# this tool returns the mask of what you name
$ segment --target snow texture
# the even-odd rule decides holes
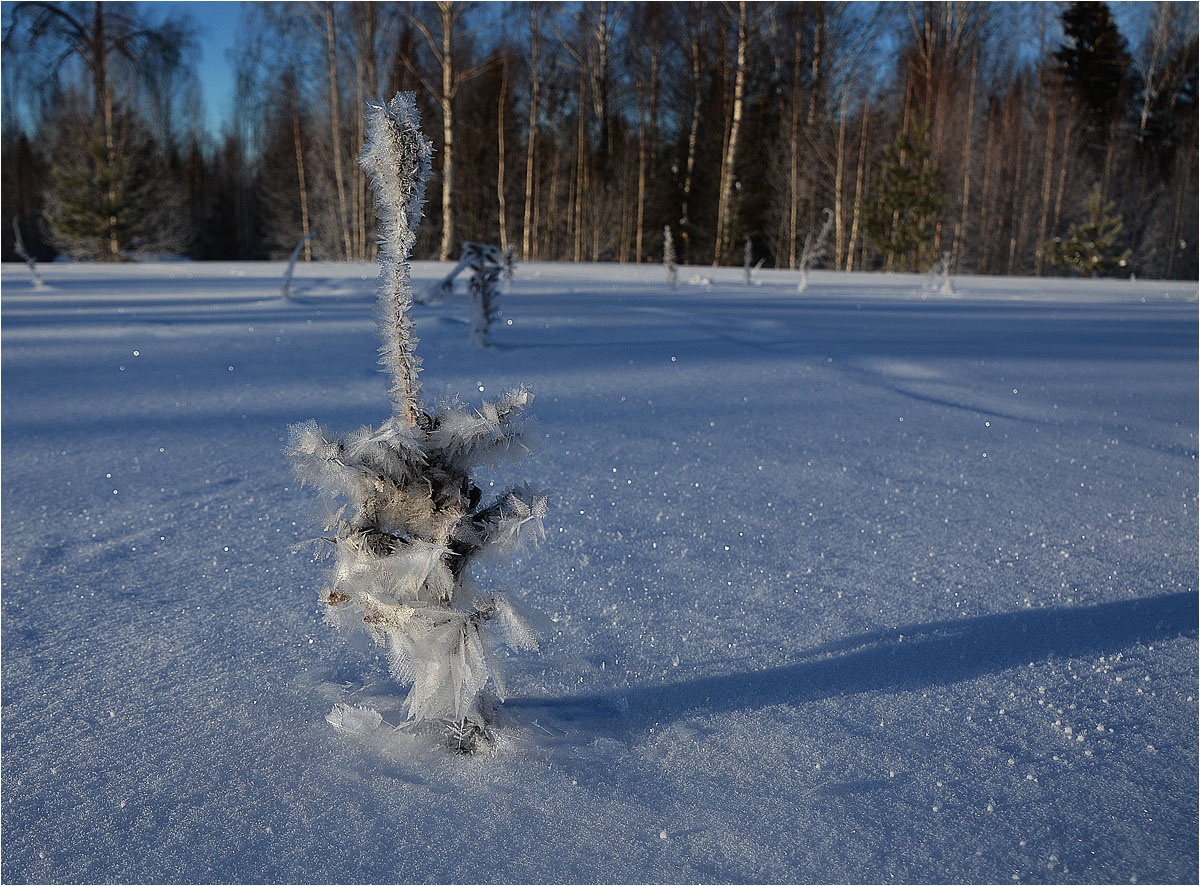
[[[2,809],[4,882],[1195,882],[1197,878],[1197,285],[955,277],[955,298],[921,292],[924,276],[811,273],[807,293],[797,296],[798,272],[762,270],[762,286],[745,287],[741,268],[680,268],[710,282],[670,290],[659,266],[523,265],[492,349],[471,348],[467,304],[415,308],[427,397],[490,397],[522,380],[538,390],[539,446],[527,470],[558,491],[538,556],[482,565],[477,578],[540,610],[541,655],[509,658],[495,754],[457,758],[402,731],[404,687],[387,676],[386,650],[346,640],[325,622],[310,552],[288,552],[314,534],[281,449],[285,424],[310,414],[338,429],[364,426],[388,411],[388,380],[373,367],[373,265],[298,264],[292,300],[278,299],[282,264],[46,265],[40,293],[22,263],[2,267]],[[449,263],[414,263],[416,287],[444,278]],[[350,733],[325,721],[336,704],[358,712]],[[500,477],[477,477],[485,494],[503,491]]]

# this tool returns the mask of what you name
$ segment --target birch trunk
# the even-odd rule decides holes
[[[843,87],[841,100],[834,189],[834,219],[835,237],[834,268],[841,264],[844,241],[843,204],[844,155],[847,91]]]
[[[526,160],[525,195],[522,235],[522,258],[527,261],[531,259],[534,241],[533,208],[535,185],[535,155],[538,130],[538,110],[540,86],[539,48],[536,5],[530,4],[531,41],[530,46],[530,67],[531,83]]]
[[[507,95],[508,73],[508,58],[506,54],[502,62],[502,75],[498,106],[498,175],[497,182],[498,216],[501,250],[507,252],[509,248],[508,243],[506,211],[505,178],[505,163],[506,147],[505,124],[505,106]]]
[[[306,263],[311,261],[310,234],[307,187],[297,104],[295,95],[293,91],[292,102],[293,132],[299,188],[303,241],[303,249],[304,259]]]
[[[1049,213],[1055,151],[1056,129],[1056,116],[1054,106],[1050,105],[1045,150],[1046,164],[1043,172],[1042,193],[1042,201],[1037,240],[1034,276],[1042,276],[1044,260],[1044,251],[1043,244],[1045,240],[1047,223]]]
[[[336,35],[332,0],[326,0],[325,8],[327,47],[327,64],[330,86],[330,127],[335,178],[338,201],[338,220],[345,257],[349,258],[351,254],[350,232],[348,226],[344,175],[339,131],[340,109],[338,87],[338,74],[336,52]]]
[[[691,223],[689,215],[702,99],[702,95],[700,87],[701,69],[699,38],[697,31],[691,33],[691,50],[693,95],[692,112],[689,130],[680,222],[680,234],[683,241],[683,260],[685,264],[691,262],[690,245],[690,237]]]
[[[788,269],[795,269],[797,265],[799,186],[800,97],[800,73],[802,54],[802,29],[798,18],[795,33],[791,108],[792,112],[792,128],[790,141],[789,164],[788,237],[789,242],[788,257]]]
[[[722,258],[728,251],[732,241],[733,183],[739,136],[744,107],[745,69],[748,37],[746,0],[740,0],[738,7],[738,32],[733,104],[730,121],[730,135],[722,163],[721,178],[721,189],[718,210],[717,234],[713,266],[719,265]]]
[[[442,233],[438,259],[445,261],[452,256],[454,245],[454,210],[452,197],[454,182],[453,99],[455,88],[452,49],[453,25],[453,11],[450,3],[442,3],[440,7],[442,30],[442,90],[440,98],[443,128],[442,171]]]
[[[968,97],[968,107],[965,142],[962,165],[963,171],[963,185],[959,216],[955,226],[952,248],[951,267],[957,269],[963,233],[968,213],[971,183],[971,161],[973,150],[973,127],[977,66],[977,55],[973,57]]]
[[[870,107],[868,98],[863,113],[859,152],[856,174],[855,196],[854,201],[849,245],[847,251],[845,268],[847,272],[853,270],[854,254],[856,248],[860,219],[867,141],[867,136]]]

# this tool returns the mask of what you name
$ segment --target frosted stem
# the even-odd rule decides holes
[[[388,105],[370,101],[366,115],[365,144],[359,162],[371,180],[377,202],[377,215],[380,221],[379,258],[380,267],[378,295],[380,300],[382,344],[380,361],[392,378],[390,391],[394,414],[410,426],[416,426],[422,410],[419,398],[420,359],[415,352],[417,342],[410,314],[413,297],[409,259],[423,211],[425,186],[430,174],[432,145],[420,130],[420,117],[413,93],[398,93]]]

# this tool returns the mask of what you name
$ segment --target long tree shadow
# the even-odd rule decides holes
[[[1079,657],[1120,650],[1132,644],[1185,635],[1195,638],[1200,610],[1196,593],[1187,592],[1083,607],[1030,610],[903,627],[893,631],[864,634],[829,643],[804,653],[805,661],[771,669],[695,679],[683,682],[550,699],[510,699],[505,707],[541,709],[561,721],[574,721],[600,731],[637,734],[696,710],[716,712],[759,708],[782,703],[795,704],[862,692],[915,690],[959,682],[1056,656]]]

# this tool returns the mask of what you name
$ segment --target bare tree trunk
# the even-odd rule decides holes
[[[116,158],[114,123],[114,102],[111,88],[109,84],[107,56],[108,49],[105,20],[104,3],[93,3],[93,48],[91,53],[94,100],[93,112],[101,115],[105,148],[103,163],[110,170],[115,166]],[[117,216],[109,215],[101,251],[102,260],[118,261],[120,248],[117,233]],[[111,207],[116,203],[115,182],[97,160],[97,181],[109,181],[103,195]]]
[[[1050,104],[1045,151],[1046,162],[1043,173],[1042,192],[1042,202],[1036,247],[1035,276],[1042,276],[1045,250],[1043,246],[1046,236],[1046,229],[1050,205],[1051,189],[1052,185],[1056,135],[1056,115],[1054,105]]]
[[[868,122],[870,110],[869,95],[863,111],[863,118],[860,139],[860,146],[856,174],[855,194],[849,245],[846,258],[845,271],[853,271],[853,262],[859,228],[867,141]]]
[[[647,134],[646,111],[644,107],[639,107],[641,122],[639,136],[638,177],[638,184],[635,235],[635,262],[641,263],[643,255],[643,233],[646,178],[647,152]],[[642,105],[641,90],[639,86],[639,105]]]
[[[1025,216],[1025,203],[1028,178],[1024,175],[1025,169],[1023,162],[1024,142],[1018,129],[1017,139],[1016,180],[1014,184],[1012,205],[1015,219],[1015,230],[1010,235],[1008,259],[1006,269],[1006,274],[1010,275],[1014,273],[1016,251],[1018,246],[1023,238],[1023,231]]]
[[[828,26],[825,3],[814,3],[812,7],[816,20],[813,39],[813,55],[811,60],[809,101],[806,115],[805,132],[810,149],[814,149],[817,143],[815,135],[819,106],[819,100],[824,91],[825,46]],[[816,165],[812,164],[808,177],[810,186],[807,203],[807,219],[806,230],[811,231],[816,228],[820,214],[818,187],[816,179]]]
[[[791,109],[792,121],[789,156],[790,162],[789,171],[788,230],[789,250],[788,268],[793,269],[797,267],[799,186],[800,96],[800,71],[802,55],[802,29],[798,18],[794,42],[793,76]]]
[[[1160,1],[1157,5],[1155,26],[1151,58],[1148,67],[1142,74],[1143,100],[1139,123],[1138,138],[1139,142],[1143,139],[1148,121],[1151,102],[1154,96],[1154,78],[1160,52],[1165,51],[1168,36],[1169,20],[1169,5]]]
[[[690,245],[690,233],[692,225],[689,215],[702,99],[700,84],[701,66],[698,29],[691,32],[691,53],[693,94],[692,113],[690,122],[680,221],[680,232],[683,243],[683,260],[685,264],[691,262]],[[703,8],[699,6],[700,14]]]
[[[583,214],[582,210],[584,177],[586,168],[586,130],[585,126],[586,72],[581,64],[579,94],[577,136],[576,181],[575,189],[576,195],[574,211],[574,240],[573,261],[578,262],[582,260],[583,240]]]
[[[505,119],[505,105],[507,96],[508,70],[509,59],[506,54],[502,61],[502,74],[498,105],[498,175],[497,179],[498,217],[500,233],[501,249],[507,253],[509,247],[508,242],[506,212],[505,179],[505,156],[506,152]]]
[[[988,133],[985,143],[985,150],[983,190],[981,202],[979,230],[980,252],[976,265],[976,273],[988,273],[991,255],[992,229],[992,217],[993,213],[989,212],[989,204],[992,193],[992,168],[995,115],[993,107],[988,110]]]
[[[325,10],[327,41],[327,63],[330,85],[330,123],[335,179],[338,198],[339,222],[346,259],[351,256],[350,234],[347,222],[347,210],[339,128],[340,117],[336,49],[336,39],[333,6],[331,0],[326,0]]]
[[[1071,139],[1071,128],[1069,124],[1065,129],[1062,155],[1063,161],[1060,166],[1059,179],[1055,201],[1054,213],[1050,229],[1051,233],[1058,230],[1061,217],[1061,212],[1068,167],[1067,158],[1069,154]]]
[[[454,208],[452,199],[454,183],[453,99],[456,89],[452,51],[453,21],[452,4],[442,3],[439,8],[442,25],[442,90],[440,98],[443,128],[442,171],[442,233],[438,259],[445,261],[451,257],[454,247]]]
[[[533,204],[535,188],[535,155],[538,130],[538,116],[540,92],[539,46],[537,20],[537,5],[530,3],[531,40],[530,45],[530,69],[531,83],[526,164],[525,196],[522,237],[522,258],[528,262],[532,257],[534,227],[533,222]]]
[[[718,207],[717,233],[713,265],[719,265],[722,258],[728,251],[732,242],[733,184],[739,136],[744,107],[745,72],[748,37],[746,0],[740,0],[738,7],[738,32],[733,104],[730,122],[730,135],[722,163],[720,197]]]
[[[961,245],[969,207],[971,182],[971,163],[973,151],[973,135],[977,64],[978,55],[973,56],[968,96],[968,108],[964,149],[962,165],[963,169],[963,185],[959,216],[955,226],[952,248],[951,267],[957,269]]]
[[[351,167],[353,187],[351,213],[353,220],[351,227],[351,239],[353,251],[349,257],[353,260],[362,260],[364,233],[363,216],[365,196],[363,171],[358,163],[352,163]],[[365,108],[364,69],[364,56],[361,45],[355,59],[356,108]],[[360,145],[364,144],[364,120],[362,114],[354,114],[355,126],[355,144]]]
[[[847,89],[843,87],[840,105],[840,115],[837,149],[834,191],[834,215],[835,237],[834,268],[841,263],[844,240],[843,201],[844,154],[847,94]]]
[[[304,161],[296,96],[293,89],[292,98],[293,135],[294,139],[299,189],[303,242],[304,259],[306,263],[311,261],[310,234],[307,192]]]

